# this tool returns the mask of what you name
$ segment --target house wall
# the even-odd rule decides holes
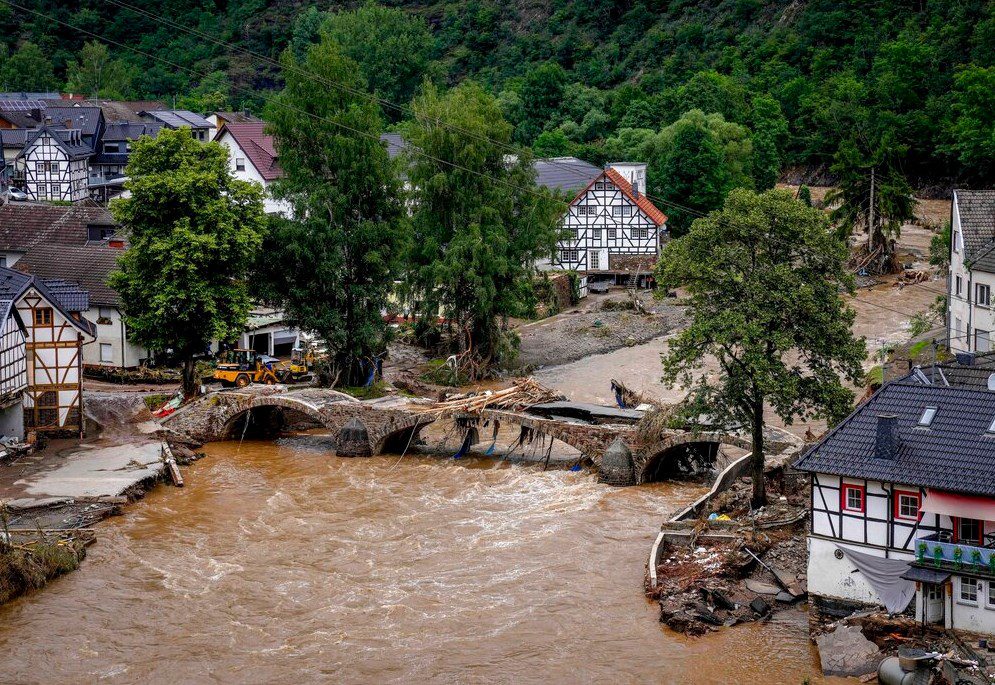
[[[0,436],[7,437],[12,437],[22,441],[25,436],[24,409],[22,401],[12,403],[8,406],[0,408]]]
[[[60,431],[80,432],[82,428],[82,350],[84,337],[80,330],[69,321],[34,289],[30,288],[21,298],[16,305],[28,332],[26,347],[28,388],[24,395],[25,427],[47,432]],[[51,309],[51,323],[36,323],[35,311],[42,309]]]
[[[119,308],[93,306],[83,315],[86,319],[96,324],[96,341],[83,347],[83,364],[123,368],[133,368],[138,366],[142,360],[148,358],[150,353],[145,349],[127,340],[127,329],[123,321],[123,316]]]
[[[612,183],[602,177],[585,193],[574,200],[561,220],[561,228],[574,235],[559,242],[551,264],[558,268],[571,270],[599,272],[609,270],[609,254],[643,255],[659,255],[659,230],[654,222],[647,216]]]
[[[982,580],[963,576],[953,575],[950,580],[952,590],[947,606],[946,627],[956,629],[995,634],[995,603],[990,602],[989,588],[993,585],[995,581],[986,579]],[[961,599],[961,582],[972,582],[978,584],[978,602],[969,602]]]
[[[26,354],[26,339],[12,314],[7,317],[0,339],[0,403],[6,404],[9,398],[20,395],[28,386]]]
[[[53,139],[48,133],[43,133],[25,148],[24,156],[25,170],[25,190],[30,195],[32,200],[80,201],[86,198],[88,190],[88,163],[86,159],[70,160],[67,154]]]
[[[218,141],[229,150],[229,164],[233,176],[242,180],[255,182],[263,187],[265,191],[264,204],[264,211],[268,214],[279,214],[287,217],[291,216],[291,208],[288,202],[274,199],[269,191],[269,184],[262,176],[245,153],[227,131]],[[244,160],[244,170],[237,170],[238,160]]]
[[[952,204],[951,227],[951,261],[948,285],[948,336],[950,349],[956,352],[978,351],[983,352],[995,350],[995,309],[990,305],[995,303],[995,274],[968,269],[964,263],[965,254],[956,193]],[[977,285],[987,285],[992,294],[989,306],[977,304],[976,293]]]

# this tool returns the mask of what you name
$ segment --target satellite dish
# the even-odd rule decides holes
[[[995,373],[988,376],[987,386],[989,391],[995,391]]]

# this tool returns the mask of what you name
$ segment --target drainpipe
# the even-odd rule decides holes
[[[968,306],[968,323],[966,333],[966,343],[968,352],[972,352],[971,339],[973,323],[973,311],[974,307],[973,300],[973,271],[968,267],[967,269],[968,277],[966,298]]]
[[[119,309],[118,312],[120,328],[122,355],[122,369],[126,369],[126,332],[123,317]]]

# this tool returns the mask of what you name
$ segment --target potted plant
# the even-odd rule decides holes
[[[928,544],[924,541],[920,541],[917,548],[917,559],[919,563],[922,563],[928,551]]]
[[[973,565],[979,567],[983,566],[983,557],[980,549],[976,548],[972,550],[971,559]]]
[[[963,549],[958,546],[956,546],[953,551],[953,558],[957,568],[960,569],[962,568]]]
[[[943,560],[943,550],[941,546],[938,545],[933,548],[933,552],[934,562],[936,567],[940,567]]]

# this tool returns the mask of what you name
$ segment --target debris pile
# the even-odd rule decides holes
[[[495,391],[490,390],[446,395],[442,401],[425,407],[421,412],[437,417],[478,413],[485,409],[501,409],[518,411],[531,405],[564,400],[564,396],[540,384],[531,377],[514,379],[511,387]]]

